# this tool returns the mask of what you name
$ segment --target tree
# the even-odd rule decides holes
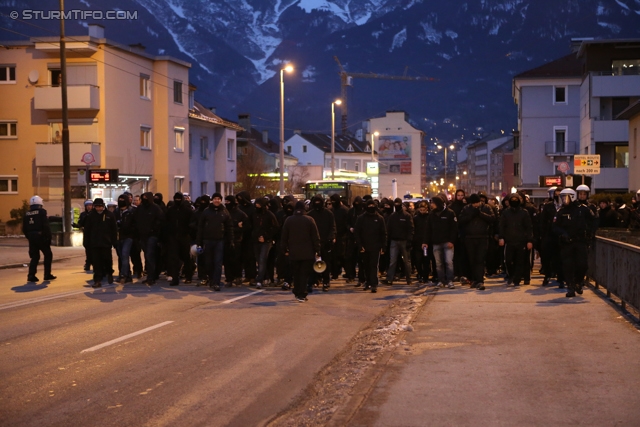
[[[288,168],[288,178],[285,184],[285,191],[289,194],[299,194],[304,193],[304,186],[310,175],[307,167],[303,166],[294,166]]]
[[[268,194],[275,194],[278,190],[278,182],[274,182],[262,174],[269,172],[267,163],[261,153],[251,144],[247,144],[245,152],[237,158],[238,163],[237,178],[234,190],[238,192],[243,191],[248,191],[252,197],[261,196]]]
[[[7,224],[12,225],[17,225],[22,223],[24,216],[29,210],[30,207],[26,199],[22,201],[22,207],[18,208],[11,209],[10,214],[11,220],[7,221]]]

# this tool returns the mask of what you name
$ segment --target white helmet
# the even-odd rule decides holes
[[[576,189],[576,191],[581,191],[590,192],[590,188],[586,185],[584,184],[580,184]]]
[[[30,205],[43,205],[43,199],[40,197],[36,195],[30,199]]]
[[[553,187],[549,187],[548,190],[547,189],[550,198],[553,198],[553,196],[557,188],[556,186],[551,186]]]
[[[577,195],[576,191],[570,188],[566,188],[561,191],[560,195],[561,201],[562,199],[563,204],[567,205],[575,201],[577,197]]]

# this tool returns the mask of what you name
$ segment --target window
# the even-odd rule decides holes
[[[174,128],[175,138],[175,142],[174,151],[179,152],[184,152],[184,128]]]
[[[193,90],[189,90],[189,109],[194,109],[195,105],[195,91]]]
[[[200,193],[201,195],[208,194],[208,182],[201,182],[200,187]]]
[[[519,163],[514,163],[514,175],[515,177],[519,177],[520,167]]]
[[[501,191],[502,191],[503,187],[502,181],[499,181],[498,184],[498,190]]]
[[[208,159],[208,137],[201,137],[200,140],[200,158],[205,160]]]
[[[16,84],[16,74],[15,65],[0,65],[0,84]]]
[[[16,194],[18,191],[18,176],[0,176],[0,194]]]
[[[567,153],[566,146],[566,141],[567,127],[554,127],[554,141],[555,153]]]
[[[342,163],[342,169],[347,170],[347,163],[348,162],[344,161]]]
[[[354,152],[354,149],[352,145],[351,144],[347,147],[346,151],[349,152]]]
[[[565,86],[554,86],[554,95],[553,104],[567,104],[567,87]]]
[[[174,179],[174,188],[175,186],[174,192],[182,192],[182,188],[184,183],[184,176],[175,176]]]
[[[144,74],[140,74],[140,97],[144,99],[150,100],[151,98],[151,87],[150,76]]]
[[[0,139],[17,139],[17,121],[0,121]]]
[[[285,147],[287,148],[287,153],[290,154],[291,154],[292,150],[292,147],[290,146]]]
[[[192,195],[193,195],[193,190],[192,181],[189,181],[189,194]]]
[[[514,135],[513,143],[513,147],[514,149],[518,149],[519,148],[520,140],[519,135]]]
[[[356,161],[354,166],[354,170],[357,171],[359,171],[360,162],[358,161]]]
[[[364,151],[367,152],[371,152],[371,147],[372,146],[368,145],[366,146]]]
[[[305,145],[303,145],[302,148],[303,153],[306,153],[307,151],[307,146]]]
[[[189,144],[188,148],[189,158],[192,158],[193,148],[193,144],[192,135],[193,134],[189,133],[189,137],[188,146]]]
[[[140,145],[141,149],[146,150],[151,150],[152,146],[151,133],[151,127],[145,126],[141,126],[140,129]]]
[[[50,68],[49,71],[50,83],[52,87],[59,87],[62,83],[62,74],[60,69],[58,68]]]
[[[493,181],[491,181],[491,191],[494,191],[495,189],[495,182]]]
[[[235,143],[235,139],[228,139],[227,142],[227,160],[231,161],[235,160],[234,156],[235,150],[236,152]]]
[[[178,81],[174,81],[174,102],[177,103],[182,104],[182,82]]]
[[[612,75],[640,75],[640,59],[628,59],[626,60],[616,60],[612,61]]]

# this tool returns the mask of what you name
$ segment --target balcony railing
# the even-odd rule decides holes
[[[92,85],[68,85],[67,90],[68,108],[71,110],[100,110],[100,91],[98,86]],[[58,86],[39,86],[35,88],[34,99],[34,108],[38,110],[62,110],[61,93],[61,88]]]
[[[36,142],[36,166],[49,166],[54,167],[59,166],[63,166],[62,147],[62,143],[40,142]],[[94,142],[72,142],[70,145],[70,166],[86,166],[82,161],[83,155],[88,152],[94,155],[95,162],[91,165],[94,167],[101,167],[100,143]]]
[[[565,141],[564,143],[557,141],[545,141],[545,154],[548,156],[571,156],[579,153],[579,147],[576,141]]]

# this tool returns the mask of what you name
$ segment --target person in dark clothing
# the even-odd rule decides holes
[[[539,228],[539,221],[538,210],[533,203],[529,200],[529,196],[522,191],[517,192],[521,196],[522,203],[521,207],[529,214],[532,223],[533,243],[533,248],[529,249],[527,251],[527,262],[523,277],[524,285],[530,285],[531,273],[533,267],[534,257],[534,253],[533,249],[540,247]]]
[[[468,205],[464,207],[460,214],[459,219],[460,227],[464,229],[465,243],[469,265],[469,269],[471,284],[471,288],[476,288],[479,290],[485,290],[484,279],[485,265],[489,238],[492,237],[492,228],[494,221],[494,217],[492,209],[483,203],[478,194],[470,194],[468,201]]]
[[[564,206],[557,212],[553,226],[554,232],[560,237],[561,253],[563,260],[563,268],[568,290],[565,297],[574,297],[576,293],[582,294],[582,284],[588,268],[587,260],[589,243],[592,238],[594,219],[594,214],[588,206],[579,203],[576,199],[576,192],[571,189],[564,189],[561,194]]]
[[[390,262],[386,279],[383,284],[392,285],[395,278],[396,269],[398,262],[398,256],[402,256],[407,285],[411,285],[411,267],[409,253],[409,247],[413,241],[414,229],[414,224],[412,216],[404,210],[401,198],[394,199],[394,213],[390,215],[386,223],[388,238],[390,241]]]
[[[487,198],[487,206],[491,208],[494,218],[494,220],[491,226],[486,263],[487,276],[492,277],[496,276],[501,265],[502,255],[502,251],[498,244],[499,234],[499,217],[500,219],[499,202],[495,197]]]
[[[242,283],[242,242],[244,234],[244,226],[248,219],[247,215],[238,208],[237,202],[234,196],[230,195],[225,197],[225,206],[231,217],[234,233],[234,242],[233,249],[229,248],[225,248],[223,256],[226,286],[230,286],[234,283],[239,287]]]
[[[109,284],[113,283],[113,270],[112,247],[117,246],[117,227],[115,215],[105,208],[105,204],[102,198],[96,198],[93,204],[94,208],[87,218],[85,224],[85,232],[88,236],[88,243],[92,253],[92,258],[94,265],[93,283],[92,287],[97,288],[101,287],[101,281],[106,276]]]
[[[130,204],[129,198],[124,194],[119,196],[117,201],[118,205],[116,212],[116,220],[118,228],[118,239],[117,248],[119,271],[119,280],[121,284],[132,283],[132,278],[130,264],[130,255],[134,240],[136,240],[136,231],[134,227],[133,220],[134,209]]]
[[[378,285],[378,265],[380,253],[383,253],[387,245],[387,233],[384,218],[377,212],[377,208],[374,200],[368,199],[365,205],[365,213],[357,218],[354,233],[358,250],[362,253],[362,268],[365,274],[365,285],[364,290],[371,289],[371,293],[376,293]]]
[[[611,199],[607,197],[602,199],[599,203],[600,208],[598,212],[599,222],[599,228],[618,228],[621,224],[621,220],[619,215],[617,211],[611,206]]]
[[[458,228],[458,236],[454,244],[454,282],[458,281],[463,282],[469,275],[469,263],[467,257],[466,248],[464,242],[464,229],[461,227]],[[454,199],[448,206],[455,214],[458,219],[463,209],[467,204],[466,195],[464,190],[458,189],[455,193]]]
[[[252,203],[250,193],[246,191],[242,191],[236,195],[239,209],[245,213],[248,217],[247,222],[243,227],[242,260],[244,272],[244,282],[254,283],[257,272],[256,267],[256,260],[254,250],[254,243],[252,237],[252,219],[255,212],[255,207]]]
[[[360,263],[360,267],[358,273],[358,282],[356,286],[360,286],[365,282],[364,271],[361,264],[361,258],[360,251],[356,244],[354,232],[357,219],[364,211],[364,204],[361,197],[357,196],[354,200],[352,206],[348,211],[347,218],[347,222],[348,232],[346,241],[345,258],[345,265],[344,263],[347,284],[352,283],[356,277],[356,266]]]
[[[278,278],[278,283],[282,288],[284,290],[289,290],[293,282],[293,278],[290,260],[282,244],[280,244],[278,248],[278,254],[276,267]],[[279,225],[280,223],[281,231],[285,221],[294,214],[296,202],[291,198],[285,196],[283,209],[278,213],[277,218]],[[302,209],[304,212],[304,204],[302,201]]]
[[[193,213],[190,225],[190,229],[191,245],[196,244],[199,221],[202,214],[210,205],[210,197],[207,195],[202,195],[196,199],[195,204],[196,209]],[[207,284],[207,269],[206,267],[204,251],[200,251],[196,257],[198,286]]]
[[[379,261],[379,273],[382,274],[386,273],[388,269],[390,261],[390,242],[391,241],[387,240],[385,250],[380,254]],[[380,212],[384,219],[386,225],[388,219],[394,210],[393,206],[393,202],[387,198],[383,198],[380,202],[379,206]]]
[[[166,213],[167,233],[166,239],[167,243],[168,261],[168,275],[172,278],[170,286],[179,286],[180,272],[184,265],[184,271],[183,269],[185,283],[191,283],[193,274],[190,252],[190,239],[189,232],[193,211],[189,202],[185,200],[182,192],[177,192],[174,196],[172,206],[168,208]]]
[[[216,291],[220,291],[220,283],[221,279],[225,245],[233,250],[234,246],[233,227],[231,216],[222,204],[222,196],[219,192],[212,195],[212,201],[208,208],[203,212],[199,219],[197,239],[197,246],[201,248],[204,247],[205,263],[207,270],[209,287]]]
[[[37,268],[40,258],[40,252],[42,252],[44,257],[44,280],[53,280],[58,278],[51,273],[51,267],[53,256],[50,248],[52,235],[47,215],[47,211],[43,208],[43,199],[36,195],[30,199],[30,209],[25,214],[23,218],[23,232],[29,243],[29,253],[30,261],[27,280],[29,282],[38,282],[39,280],[36,276]]]
[[[255,278],[256,288],[261,289],[266,275],[268,255],[278,230],[278,223],[274,214],[267,209],[268,201],[266,198],[257,198],[255,201],[255,211],[250,219],[252,226],[252,231],[251,238],[254,251],[254,258],[258,264],[258,271]]]
[[[560,199],[560,192],[564,189],[561,187],[550,187],[548,191],[551,199],[543,204],[539,217],[539,221],[541,241],[540,255],[541,257],[541,265],[544,275],[542,286],[548,285],[552,277],[557,277],[558,282],[563,282],[562,269],[558,236],[553,231],[553,221],[558,210],[562,207],[562,203]]]
[[[322,196],[318,195],[312,199],[311,208],[308,214],[315,222],[321,237],[321,248],[320,257],[327,265],[326,270],[320,274],[313,272],[310,278],[310,290],[313,284],[317,284],[322,280],[323,291],[327,292],[330,285],[330,277],[332,250],[336,240],[336,225],[333,213],[324,206],[324,200]]]
[[[509,196],[509,208],[504,210],[500,219],[500,236],[499,245],[505,247],[505,264],[509,278],[507,283],[518,287],[526,274],[525,270],[529,268],[529,252],[533,247],[533,228],[529,213],[521,207],[522,202],[521,195],[514,193]]]
[[[272,246],[267,257],[267,266],[265,278],[265,282],[275,286],[275,271],[277,260],[281,228],[282,224],[278,220],[278,215],[282,210],[280,197],[276,196],[270,198],[268,202],[268,210],[276,216],[277,227]]]
[[[428,204],[425,200],[418,203],[416,214],[413,216],[414,228],[414,233],[411,253],[413,262],[417,272],[417,279],[420,283],[424,283],[429,280],[430,264],[428,254],[422,249],[422,239],[426,232],[427,222],[429,213],[428,208]]]
[[[136,229],[142,251],[144,253],[147,276],[145,283],[150,286],[154,285],[159,276],[157,261],[158,241],[164,225],[164,215],[162,209],[153,201],[154,197],[152,192],[147,192],[142,195],[140,206],[135,209],[134,216],[134,225]]]
[[[84,210],[79,216],[78,223],[74,225],[78,228],[83,229],[85,224],[86,218],[93,208],[93,200],[86,200],[84,203]],[[86,237],[83,232],[83,246],[85,249],[85,259],[84,270],[87,271],[91,270],[92,263],[90,256],[91,252],[88,246],[86,241]]]
[[[331,264],[331,277],[334,281],[339,278],[345,262],[346,247],[347,237],[349,232],[348,225],[348,209],[342,202],[338,194],[334,194],[330,197],[331,201],[331,208],[336,224],[336,232],[335,243],[333,246]]]
[[[426,232],[423,238],[423,248],[427,248],[432,247],[436,263],[439,281],[436,286],[442,287],[446,286],[451,289],[455,288],[453,282],[454,273],[453,269],[454,245],[458,235],[458,226],[457,219],[454,212],[446,207],[443,198],[436,196],[431,199],[431,212],[428,217]]]
[[[305,214],[304,203],[299,201],[296,204],[292,215],[286,218],[282,229],[281,242],[282,249],[290,262],[293,279],[293,292],[297,301],[302,302],[306,301],[307,293],[307,285],[309,277],[313,270],[313,264],[315,259],[317,259],[321,249],[319,232],[314,220],[309,216]]]
[[[618,214],[618,216],[620,223],[620,227],[625,229],[629,227],[630,219],[630,214],[631,210],[624,202],[623,198],[619,196],[615,198],[615,209]]]

